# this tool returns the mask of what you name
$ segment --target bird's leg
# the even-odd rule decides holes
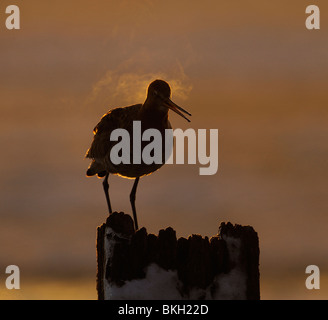
[[[109,195],[108,189],[109,191],[109,186],[108,182],[109,174],[107,173],[103,181],[103,186],[104,190],[107,203],[109,212],[110,215],[112,212],[112,211]]]
[[[136,210],[135,206],[136,192],[139,180],[139,178],[138,176],[135,180],[133,187],[130,194],[130,200],[132,208],[133,214],[135,225],[135,230],[138,230],[138,226]]]

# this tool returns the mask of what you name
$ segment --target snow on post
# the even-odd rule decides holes
[[[160,300],[168,299],[172,300],[199,299],[215,300],[228,299],[247,299],[256,300],[260,299],[259,274],[259,242],[257,233],[249,226],[232,225],[231,223],[221,223],[218,234],[210,239],[197,235],[193,235],[188,238],[176,238],[176,232],[170,227],[159,232],[158,236],[147,233],[146,229],[142,228],[135,232],[133,222],[129,215],[115,212],[107,218],[106,222],[97,229],[97,284],[98,300]]]

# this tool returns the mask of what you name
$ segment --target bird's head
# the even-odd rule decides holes
[[[191,114],[182,108],[177,105],[170,99],[171,95],[171,91],[170,87],[166,81],[160,80],[155,80],[149,85],[146,103],[148,105],[152,108],[156,108],[159,111],[166,114],[168,113],[168,109],[170,109],[181,116],[189,122],[191,121],[182,113],[188,114],[187,115],[191,116]]]

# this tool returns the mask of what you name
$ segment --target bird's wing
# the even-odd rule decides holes
[[[105,156],[109,150],[110,151],[113,145],[117,143],[116,141],[111,141],[110,138],[112,131],[119,128],[128,128],[137,115],[139,105],[130,106],[130,107],[120,108],[116,108],[111,110],[102,117],[100,121],[96,126],[93,131],[94,135],[93,141],[90,148],[86,154],[86,158],[90,158],[94,159],[106,157]]]

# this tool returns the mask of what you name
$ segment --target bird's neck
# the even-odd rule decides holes
[[[165,125],[168,121],[168,110],[163,108],[163,109],[159,108],[146,100],[144,104],[142,106],[140,112],[140,117],[143,124],[151,128],[156,128],[157,126],[161,126]]]

